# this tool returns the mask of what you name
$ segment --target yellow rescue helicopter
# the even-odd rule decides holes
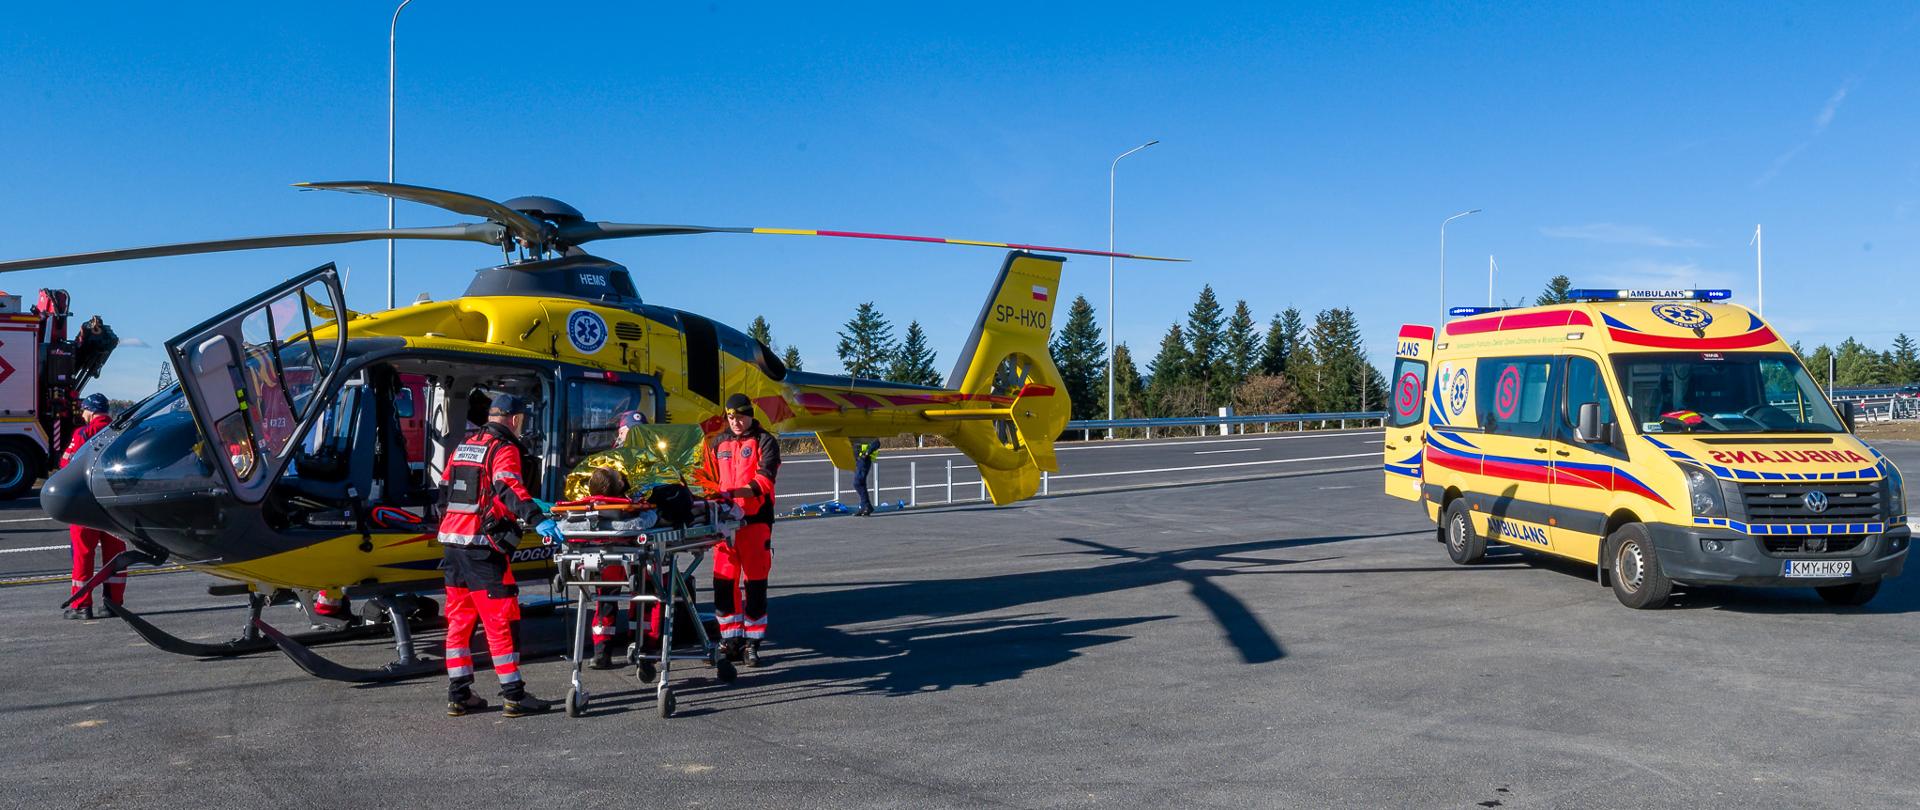
[[[504,263],[479,270],[463,296],[372,313],[350,312],[332,264],[299,274],[195,326],[165,344],[178,381],[123,413],[41,489],[42,505],[54,519],[108,531],[132,544],[86,587],[129,565],[174,562],[232,582],[214,592],[249,595],[251,615],[239,638],[221,645],[173,637],[125,608],[117,612],[148,642],[171,652],[212,658],[282,648],[314,674],[348,680],[377,680],[432,671],[437,664],[414,656],[407,619],[431,620],[441,553],[433,538],[443,465],[493,393],[514,393],[536,404],[527,431],[529,481],[542,499],[557,500],[567,470],[614,442],[616,415],[636,410],[655,423],[699,424],[715,432],[720,401],[746,392],[768,430],[814,432],[837,468],[853,467],[850,437],[917,433],[941,435],[977,463],[992,502],[1004,505],[1036,494],[1041,471],[1058,471],[1053,446],[1072,410],[1047,345],[1064,253],[1179,262],[1102,251],[859,232],[594,222],[558,199],[525,196],[502,202],[440,189],[378,182],[300,183],[305,188],[388,196],[482,219],[468,224],[241,238],[0,262],[2,272],[176,255],[391,239],[456,240],[489,244],[505,251]],[[643,301],[626,267],[581,250],[590,241],[713,233],[806,235],[980,246],[1009,249],[945,389],[789,370],[763,344],[700,315]],[[379,609],[367,625],[286,637],[259,620],[271,597],[343,594]],[[351,670],[312,655],[306,646],[368,631],[378,624],[392,628],[400,659],[381,670]],[[529,580],[550,572],[551,547],[528,541],[515,553],[516,571]]]

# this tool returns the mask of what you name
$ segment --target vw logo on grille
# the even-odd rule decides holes
[[[1807,493],[1803,496],[1803,502],[1807,509],[1814,513],[1823,513],[1829,508],[1829,497],[1822,491],[1815,490]]]

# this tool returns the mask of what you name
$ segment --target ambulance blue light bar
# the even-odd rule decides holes
[[[1488,307],[1461,306],[1451,308],[1447,311],[1450,316],[1458,317],[1471,316],[1513,309],[1516,307]]]
[[[1613,290],[1575,289],[1568,292],[1569,299],[1579,301],[1670,300],[1689,300],[1706,302],[1730,300],[1732,290],[1722,289],[1667,290]]]

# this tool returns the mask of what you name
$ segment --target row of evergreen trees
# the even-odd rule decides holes
[[[875,379],[934,386],[942,384],[942,376],[935,368],[936,354],[928,345],[926,334],[916,320],[909,323],[904,339],[895,339],[893,324],[870,302],[859,305],[855,315],[838,334],[837,353],[847,374],[856,378]],[[776,351],[769,325],[764,316],[757,316],[748,330],[749,336]],[[797,349],[789,344],[782,355],[782,362],[789,370],[802,370],[802,361]]]
[[[1320,310],[1309,325],[1300,309],[1290,307],[1274,315],[1261,331],[1246,300],[1238,300],[1229,316],[1210,285],[1204,286],[1185,320],[1171,323],[1143,374],[1127,344],[1119,343],[1114,349],[1115,416],[1122,418],[1208,415],[1229,404],[1239,413],[1344,412],[1382,408],[1386,381],[1368,359],[1359,325],[1350,307]],[[862,303],[838,335],[837,354],[848,375],[933,386],[943,383],[921,325],[910,321],[903,340],[872,302]],[[1104,333],[1087,298],[1076,296],[1049,348],[1074,405],[1073,419],[1103,419],[1107,412],[1107,355]],[[1920,344],[1901,333],[1890,350],[1876,352],[1850,337],[1836,348],[1822,345],[1810,352],[1794,345],[1815,377],[1824,385],[1830,357],[1834,360],[1836,385],[1894,385],[1920,381]],[[1539,306],[1569,301],[1570,279],[1562,275],[1553,277],[1531,303]],[[748,334],[771,348],[776,347],[765,317],[756,317]],[[786,346],[782,358],[787,368],[799,370],[802,362],[796,347]]]
[[[1310,326],[1299,309],[1291,307],[1273,316],[1262,333],[1247,302],[1240,299],[1229,316],[1210,285],[1203,288],[1184,322],[1172,323],[1142,376],[1126,343],[1117,344],[1114,351],[1115,416],[1120,418],[1196,416],[1214,413],[1218,407],[1233,406],[1238,413],[1341,412],[1379,408],[1386,381],[1368,360],[1360,330],[1351,308],[1336,308],[1319,311]],[[1104,418],[1107,411],[1107,350],[1091,303],[1077,296],[1050,348],[1074,405],[1074,419]]]

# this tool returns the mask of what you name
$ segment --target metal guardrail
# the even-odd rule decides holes
[[[1239,426],[1254,425],[1324,423],[1340,422],[1343,428],[1350,422],[1383,421],[1387,415],[1384,411],[1353,412],[1178,417],[1069,421],[1066,431],[1079,431],[1088,434],[1096,430],[1131,429],[1146,429],[1148,438],[1152,438],[1152,430],[1156,428],[1206,426]],[[779,433],[779,439],[804,439],[814,437],[813,431]]]

